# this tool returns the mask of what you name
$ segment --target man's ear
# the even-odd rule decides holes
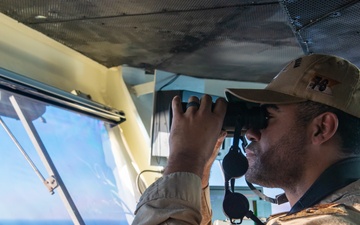
[[[311,136],[312,142],[319,145],[327,141],[333,137],[336,132],[338,128],[338,120],[337,116],[333,113],[329,112],[324,112],[314,118],[311,124],[311,132],[312,130]]]

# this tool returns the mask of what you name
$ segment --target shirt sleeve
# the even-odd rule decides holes
[[[212,213],[210,197],[210,189],[208,185],[207,187],[202,189],[201,198],[201,212],[202,218],[201,225],[211,225],[212,223]]]
[[[154,225],[163,224],[170,225],[174,224],[179,225],[186,224],[195,225],[199,225],[202,219],[201,212],[201,194],[202,196],[201,180],[198,176],[192,173],[182,172],[177,172],[162,177],[148,187],[138,202],[135,212],[136,215],[132,224],[135,225]]]

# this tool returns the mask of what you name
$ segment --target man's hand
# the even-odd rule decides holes
[[[199,109],[196,105],[188,107],[184,113],[183,111],[180,97],[176,96],[172,101],[173,117],[169,141],[170,147],[170,153],[167,166],[164,172],[164,175],[176,172],[191,172],[196,174],[200,177],[203,177],[204,168],[214,152],[214,147],[219,137],[224,118],[226,111],[227,102],[222,98],[217,99],[212,110],[212,98],[208,95],[204,95],[200,100],[194,96],[189,98],[189,102],[196,102],[200,103]]]

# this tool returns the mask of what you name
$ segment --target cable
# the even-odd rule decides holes
[[[171,84],[177,79],[178,79],[180,75],[179,74],[175,74],[173,78],[165,84],[160,88],[159,89],[158,91],[162,91],[163,88]]]
[[[159,173],[161,174],[165,171],[163,170],[145,170],[141,171],[137,176],[136,179],[136,186],[140,194],[143,194],[143,192],[141,191],[139,183],[141,175],[146,172],[150,172]]]
[[[158,11],[141,13],[132,14],[128,13],[124,13],[116,15],[98,16],[92,17],[88,16],[78,17],[80,18],[62,19],[51,19],[53,20],[48,19],[41,21],[32,22],[28,22],[22,21],[22,23],[29,24],[53,23],[62,23],[66,22],[79,21],[94,20],[101,19],[118,18],[127,17],[142,16],[167,14],[172,13],[182,13],[202,11],[215,10],[229,8],[237,8],[251,6],[260,6],[265,5],[278,4],[277,0],[272,2],[260,3],[248,3],[242,4],[228,5],[224,5],[211,7],[193,8],[182,10],[175,10],[163,9]]]

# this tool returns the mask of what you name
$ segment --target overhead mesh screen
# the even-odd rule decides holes
[[[1,12],[33,28],[100,63],[108,67],[123,65],[144,68],[150,72],[156,69],[202,77],[262,82],[268,82],[285,65],[287,61],[303,53],[291,29],[286,14],[278,1],[219,1],[215,0],[187,1],[164,0],[146,1],[116,1],[112,0],[72,1],[23,1],[2,0],[0,4]]]
[[[359,49],[358,45],[360,36],[359,21],[359,1],[343,0],[315,1],[308,0],[302,1],[272,1],[264,0],[255,2],[251,1],[218,1],[214,0],[186,1],[165,0],[147,1],[84,0],[78,1],[50,1],[2,0],[0,4],[1,12],[29,26],[108,67],[123,65],[143,68],[152,73],[155,68],[172,72],[201,77],[269,83],[272,78],[289,60],[303,54],[320,53],[335,54],[346,58],[360,66]]]
[[[293,30],[297,37],[303,49],[306,54],[317,53],[334,54],[345,58],[360,66],[360,59],[358,43],[360,43],[360,13],[360,1],[347,0],[337,1],[282,1],[282,4],[289,16],[289,20],[293,26]]]

